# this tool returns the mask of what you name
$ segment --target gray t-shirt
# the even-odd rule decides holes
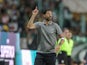
[[[59,25],[53,22],[51,22],[47,25],[43,22],[36,22],[35,25],[38,31],[38,37],[37,41],[39,45],[38,46],[38,50],[37,48],[38,52],[43,53],[55,53],[55,45],[58,35],[62,33],[62,31],[59,26]]]

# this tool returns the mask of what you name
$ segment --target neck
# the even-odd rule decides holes
[[[46,21],[45,24],[48,25],[49,23],[50,22]]]
[[[69,38],[65,38],[68,40],[69,40]]]
[[[50,21],[46,20],[44,20],[44,22],[47,26],[50,22],[51,24],[51,19]]]
[[[46,20],[45,19],[45,24],[48,25],[50,21]]]

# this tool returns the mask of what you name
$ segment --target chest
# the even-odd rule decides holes
[[[44,25],[42,26],[41,27],[41,31],[44,31],[46,33],[55,33],[56,31],[55,27],[52,25]]]

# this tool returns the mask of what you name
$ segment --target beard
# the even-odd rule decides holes
[[[44,18],[48,21],[51,21],[52,19],[52,17]]]

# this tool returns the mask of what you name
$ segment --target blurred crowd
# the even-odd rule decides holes
[[[39,3],[39,0],[0,0],[0,31],[13,32],[18,32],[22,33],[22,36],[25,36],[25,34],[24,34],[26,29],[25,28],[26,24],[30,17],[32,13],[31,14],[32,10],[36,7],[34,6],[39,6],[39,9],[40,7],[40,11],[44,9],[49,8],[53,10],[53,14],[54,22],[55,20],[58,24],[60,22],[58,18],[59,16],[60,4],[62,0],[40,0],[43,1]],[[77,16],[77,18],[74,16],[73,15],[71,11],[70,11],[68,7],[64,7],[63,10],[63,12],[62,13],[64,22],[63,23],[63,27],[67,27],[71,29],[74,35],[80,35],[78,34],[82,31],[80,30],[81,28],[80,24],[80,20]],[[42,18],[42,14],[41,13],[37,16],[36,21],[40,21],[42,20],[41,16]],[[40,6],[38,5],[42,5]],[[86,33],[85,34],[86,36]]]
[[[29,17],[31,14],[32,9],[35,4],[36,3],[32,0],[0,0],[0,31],[11,32],[18,32],[23,33],[25,30],[25,25],[29,18]]]
[[[25,28],[26,24],[30,17],[32,13],[31,14],[32,10],[36,7],[34,6],[37,6],[37,1],[39,0],[0,0],[0,31],[11,32],[20,32],[23,37],[25,35],[25,31],[26,29]],[[49,6],[53,9],[55,8],[55,4],[54,1],[46,2],[49,0],[44,0],[43,3],[42,7],[43,5],[43,9],[50,7]],[[39,15],[36,20],[41,20],[39,17]],[[47,4],[51,3],[50,4],[50,5]],[[41,17],[41,14],[40,15]]]

